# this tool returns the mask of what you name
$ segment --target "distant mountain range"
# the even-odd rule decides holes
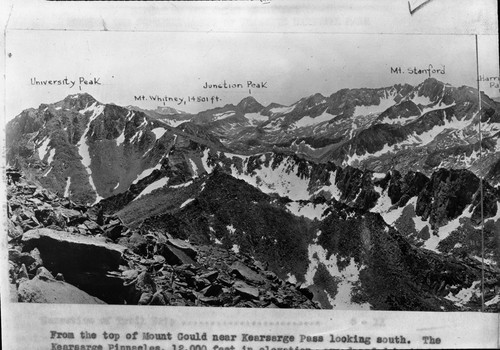
[[[500,104],[482,93],[482,109],[479,114],[477,90],[469,87],[454,87],[431,78],[416,86],[400,85],[377,89],[343,89],[327,97],[317,94],[306,97],[289,106],[274,104],[264,106],[250,96],[239,103],[192,114],[170,109],[153,111],[100,103],[88,94],[71,95],[59,102],[24,111],[7,124],[7,162],[24,170],[29,178],[73,201],[95,206],[106,215],[118,215],[130,229],[142,232],[164,231],[173,236],[198,244],[219,245],[235,252],[248,254],[265,263],[280,277],[309,288],[322,307],[412,310],[477,310],[480,207],[480,177],[484,177],[484,216],[488,269],[497,269],[500,220]],[[478,126],[481,119],[483,139],[479,141]]]

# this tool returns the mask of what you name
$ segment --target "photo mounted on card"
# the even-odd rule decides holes
[[[424,18],[440,1],[402,1],[397,9],[406,22],[400,32],[370,30],[376,16],[357,17],[347,10],[334,12],[336,24],[307,17],[280,18],[274,5],[256,7],[256,29],[250,23],[235,29],[231,23],[194,21],[197,29],[190,30],[181,5],[170,27],[124,29],[120,18],[104,16],[84,28],[77,20],[71,30],[43,27],[26,30],[23,17],[6,34],[5,115],[5,257],[2,301],[7,309],[4,330],[15,348],[138,350],[260,350],[289,349],[465,347],[476,344],[490,345],[495,342],[500,308],[499,268],[500,196],[500,91],[498,37],[487,28],[476,33],[431,30],[413,33],[419,18]],[[276,28],[257,26],[275,17]]]

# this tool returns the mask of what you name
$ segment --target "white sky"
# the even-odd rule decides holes
[[[161,33],[139,32],[67,31],[15,31],[7,34],[7,53],[13,55],[6,59],[7,119],[11,119],[24,109],[58,101],[75,92],[88,92],[101,102],[125,105],[133,104],[143,108],[155,109],[160,104],[152,101],[134,101],[134,95],[155,95],[176,97],[217,95],[223,99],[219,104],[203,103],[190,103],[181,106],[169,105],[191,113],[229,103],[237,103],[249,94],[248,90],[203,90],[202,85],[206,82],[213,83],[228,82],[245,84],[247,80],[266,81],[268,88],[263,90],[252,89],[252,95],[264,105],[274,102],[287,105],[317,92],[327,96],[342,88],[369,87],[381,87],[399,83],[419,84],[426,76],[400,75],[390,74],[390,66],[426,68],[429,64],[446,67],[446,75],[434,77],[457,86],[463,85],[476,86],[475,43],[472,35],[404,35],[257,33],[191,33],[179,32]],[[498,77],[498,36],[483,36],[479,44],[481,74]],[[88,86],[81,89],[64,86],[31,86],[30,79],[77,79],[81,77],[100,77],[103,86]],[[486,82],[480,88],[493,97],[500,95],[498,88],[489,89]]]

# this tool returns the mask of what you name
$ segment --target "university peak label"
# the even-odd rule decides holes
[[[35,77],[30,78],[30,85],[43,86],[53,85],[60,86],[67,86],[72,89],[76,85],[81,87],[83,85],[102,85],[101,81],[101,77],[96,77],[88,78],[79,76],[77,79],[70,79],[67,77],[60,79],[42,79]]]

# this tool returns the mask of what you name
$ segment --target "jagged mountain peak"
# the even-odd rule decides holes
[[[437,102],[444,95],[445,91],[445,84],[442,82],[434,78],[428,78],[425,80],[415,88],[415,96],[422,97],[426,97],[432,102]]]
[[[87,93],[78,93],[76,94],[72,94],[67,96],[63,99],[59,101],[52,103],[44,103],[40,104],[38,108],[29,108],[24,110],[21,114],[31,112],[40,114],[45,112],[49,110],[50,112],[59,111],[72,111],[77,112],[86,108],[94,104],[102,104],[93,97],[93,96]]]
[[[319,114],[319,108],[324,109],[324,107],[327,102],[327,98],[320,93],[316,93],[314,94],[303,98],[293,105],[293,113],[296,114],[308,113]]]
[[[433,77],[428,77],[430,78],[427,78],[421,83],[417,85],[422,87],[429,86],[441,86],[445,85],[445,83]]]
[[[316,93],[312,95],[311,95],[300,100],[299,103],[302,103],[308,106],[316,105],[322,103],[326,102],[326,97],[324,96],[320,93]]]
[[[250,96],[248,96],[240,101],[236,107],[236,108],[244,113],[256,113],[264,109],[264,106],[259,103],[254,97]]]
[[[69,95],[61,101],[54,105],[61,105],[63,108],[80,110],[90,106],[95,103],[100,104],[93,96],[87,93],[79,93],[75,94]]]

